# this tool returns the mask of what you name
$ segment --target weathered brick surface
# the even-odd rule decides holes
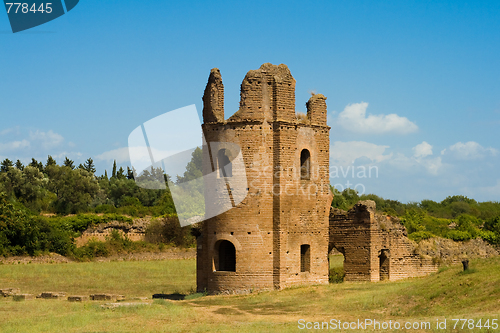
[[[241,85],[240,109],[229,119],[224,120],[222,79],[217,68],[211,71],[204,97],[204,118],[203,131],[207,143],[220,142],[218,149],[225,149],[224,143],[233,143],[240,146],[245,170],[232,169],[233,177],[246,173],[248,194],[240,204],[226,212],[204,221],[202,235],[198,238],[197,265],[197,290],[213,292],[243,292],[255,289],[277,289],[299,284],[328,283],[328,218],[331,195],[329,188],[329,128],[326,123],[326,98],[321,95],[314,95],[307,104],[308,113],[306,121],[297,119],[295,112],[295,81],[285,65],[264,64],[257,70],[249,71]],[[235,247],[235,271],[217,269],[218,255],[217,248],[222,241],[228,241]],[[220,177],[205,184],[205,195],[221,203],[227,195],[224,185],[225,177]],[[217,169],[215,161],[218,151],[209,152],[206,146],[204,152],[204,173],[207,174]],[[301,155],[303,150],[307,150],[310,156],[308,177],[301,177]],[[302,254],[300,248],[304,245],[310,245],[307,251]],[[207,212],[211,212],[219,207],[206,207]],[[238,184],[232,182],[233,190],[238,191]],[[307,264],[300,264],[306,258]],[[231,151],[236,156],[238,152]]]
[[[359,202],[348,212],[332,208],[330,214],[330,241],[329,250],[335,248],[344,255],[345,281],[379,281],[385,279],[393,281],[411,277],[424,276],[437,271],[438,265],[434,263],[431,257],[419,255],[415,251],[417,247],[415,243],[407,238],[407,232],[405,228],[396,218],[383,215],[375,214],[375,203],[369,200]]]

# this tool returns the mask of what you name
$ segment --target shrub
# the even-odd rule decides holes
[[[491,244],[500,244],[500,237],[492,231],[486,230],[481,230],[479,233],[479,237]]]
[[[431,232],[425,231],[416,231],[418,232],[411,233],[408,237],[412,240],[419,242],[422,240],[428,239],[434,237],[434,236]]]
[[[329,282],[332,283],[342,283],[344,280],[345,275],[344,268],[342,267],[333,267],[335,268],[331,268],[329,272]]]
[[[150,224],[146,230],[146,241],[158,244],[159,243],[171,244],[175,246],[190,247],[194,246],[196,241],[194,236],[191,233],[191,226],[181,227],[178,218],[172,215],[166,215],[155,220]]]
[[[457,230],[450,230],[446,235],[446,237],[455,241],[466,241],[472,239],[472,235],[469,232]]]

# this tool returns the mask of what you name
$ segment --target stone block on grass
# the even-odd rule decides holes
[[[65,299],[66,297],[66,293],[62,292],[44,292],[37,296],[37,298],[50,299]]]
[[[9,297],[18,294],[20,294],[20,289],[18,288],[1,288],[0,291],[0,297]]]
[[[13,300],[16,301],[33,300],[35,298],[33,294],[15,294],[17,295],[13,295]]]
[[[70,295],[72,296],[68,296],[68,301],[73,302],[82,302],[87,301],[89,300],[89,296],[75,295]]]
[[[94,301],[116,301],[116,295],[108,294],[92,294],[91,296],[90,294],[90,299]]]

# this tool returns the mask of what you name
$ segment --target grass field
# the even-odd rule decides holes
[[[471,261],[471,270],[465,274],[458,265],[443,269],[429,277],[393,282],[365,283],[344,283],[297,288],[233,296],[206,296],[180,301],[157,300],[146,305],[138,305],[113,309],[100,307],[104,302],[71,303],[61,300],[36,300],[16,302],[9,298],[0,298],[0,332],[300,332],[307,331],[298,329],[298,321],[303,318],[304,322],[320,322],[332,320],[353,321],[369,319],[383,321],[419,323],[429,322],[432,329],[412,329],[407,332],[450,332],[461,331],[468,332],[489,331],[475,327],[471,330],[453,330],[453,319],[461,318],[485,321],[495,319],[500,320],[500,257],[491,259]],[[151,297],[152,293],[192,293],[195,286],[195,260],[167,260],[163,261],[56,264],[0,265],[0,287],[18,287],[24,293],[38,294],[44,291],[62,291],[69,294],[114,293],[123,294],[128,298],[143,296]],[[436,329],[436,320],[447,320],[447,329]],[[333,266],[342,264],[341,257],[335,257],[330,261]],[[490,327],[490,332],[500,332],[500,328],[493,331]]]

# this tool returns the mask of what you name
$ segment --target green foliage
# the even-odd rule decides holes
[[[24,166],[22,162],[18,159],[15,164],[15,167],[20,170],[22,171],[24,168]]]
[[[423,200],[419,202],[412,202],[404,204],[398,201],[385,199],[373,194],[362,195],[358,197],[357,192],[351,189],[346,189],[342,193],[331,187],[333,195],[332,207],[348,210],[359,200],[371,200],[376,203],[377,211],[387,215],[398,216],[406,228],[411,239],[418,241],[435,236],[461,241],[467,240],[479,237],[492,244],[500,244],[500,202],[479,202],[461,195],[450,196],[441,202],[437,202],[430,200]]]
[[[425,228],[422,224],[424,220],[425,216],[425,214],[422,210],[411,209],[406,211],[405,215],[403,216],[401,220],[403,224],[406,228],[409,234],[411,234],[417,232],[423,231],[426,229]]]
[[[91,204],[99,192],[99,184],[93,175],[85,170],[79,168],[74,170],[65,166],[52,165],[45,168],[49,178],[48,189],[56,194],[56,199],[53,203],[54,211],[60,214],[66,214],[83,212],[88,211]]]
[[[44,167],[42,162],[38,162],[36,159],[32,158],[32,160],[29,165],[30,166],[37,168],[40,172],[44,172]]]
[[[186,170],[182,176],[177,176],[177,183],[182,183],[196,179],[202,177],[203,154],[201,149],[198,147],[193,151],[191,161],[186,165]]]
[[[341,283],[344,281],[345,273],[343,267],[334,267],[329,269],[329,282],[332,283]]]
[[[95,165],[92,158],[88,158],[84,163],[82,169],[93,175],[94,175],[95,171],[96,173]]]
[[[117,169],[116,160],[114,160],[112,170],[112,178],[116,178],[117,174]]]
[[[55,165],[57,164],[55,159],[51,156],[49,155],[47,159],[46,166],[46,167],[51,165]]]
[[[75,162],[71,160],[67,157],[65,157],[65,159],[63,163],[63,166],[70,167],[68,168],[73,169],[75,168],[74,163]]]
[[[158,244],[159,243],[170,244],[174,246],[191,247],[195,245],[196,240],[191,231],[191,226],[181,227],[178,218],[175,216],[169,216],[167,215],[153,220],[146,230],[146,240],[150,242]]]
[[[491,244],[500,244],[500,234],[496,233],[492,231],[486,230],[480,230],[479,233],[479,237]]]
[[[31,216],[27,211],[17,208],[7,200],[7,196],[0,192],[0,255],[25,255],[23,254],[35,255],[44,252],[55,252],[64,255],[68,255],[74,247],[70,232],[66,230],[58,228],[45,219],[38,216]]]
[[[435,235],[428,231],[426,231],[420,230],[422,231],[417,231],[410,234],[409,233],[409,238],[414,241],[419,242],[422,240],[428,239],[435,236]]]
[[[0,172],[6,172],[10,169],[9,168],[13,167],[13,162],[11,160],[7,159],[6,159],[2,161],[0,165]]]
[[[484,223],[483,231],[482,229],[481,231],[480,236],[485,240],[493,244],[500,244],[500,215],[497,216],[489,219]]]
[[[42,209],[47,209],[48,203],[43,201],[43,199],[46,195],[46,191],[45,186],[48,180],[38,168],[31,166],[27,166],[21,170],[10,166],[7,171],[0,173],[0,183],[8,196],[16,199],[22,203],[28,208],[38,212]]]
[[[450,230],[446,235],[446,237],[451,239],[455,241],[467,241],[473,238],[471,234],[469,232],[457,230]]]
[[[335,188],[331,186],[331,190],[334,196],[332,202],[332,207],[344,210],[348,210],[354,206],[360,199],[357,190],[351,189],[349,188],[345,189],[341,192]]]

